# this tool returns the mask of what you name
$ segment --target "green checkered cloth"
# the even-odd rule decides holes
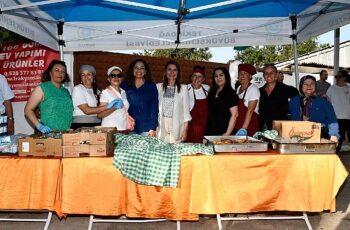
[[[115,137],[115,146],[113,165],[120,170],[123,175],[133,181],[140,184],[170,187],[176,187],[178,182],[181,155],[203,154],[208,155],[214,155],[213,147],[200,144],[183,143],[177,144],[168,144],[156,138],[143,136],[135,134],[128,135],[116,134]]]

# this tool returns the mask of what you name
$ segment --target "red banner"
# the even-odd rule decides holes
[[[13,44],[11,43],[5,44],[1,47],[0,60],[0,74],[2,74],[6,77],[11,89],[15,95],[15,97],[13,101],[17,102],[22,101],[27,101],[29,97],[31,92],[35,87],[41,83],[41,76],[44,71],[48,66],[52,59],[59,59],[59,54],[58,52],[41,45],[35,42],[27,42],[25,43],[17,43]]]

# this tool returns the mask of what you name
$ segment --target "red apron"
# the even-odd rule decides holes
[[[241,128],[242,128],[248,108],[244,105],[244,100],[247,90],[248,89],[250,85],[249,85],[247,89],[245,91],[242,99],[239,99],[238,110],[238,117],[236,121],[236,126],[235,126],[237,130]],[[259,127],[259,118],[257,113],[255,112],[253,112],[248,128],[247,127],[248,136],[253,136],[256,131],[258,131]]]
[[[196,99],[194,91],[193,90],[194,95],[195,103],[194,101],[194,106],[190,113],[193,119],[189,122],[187,136],[187,141],[185,142],[198,143],[203,143],[203,137],[206,131],[207,126],[208,114],[208,108],[207,99]],[[206,95],[206,91],[203,89],[205,93]]]

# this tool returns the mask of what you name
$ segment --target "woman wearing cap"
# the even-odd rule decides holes
[[[346,133],[348,134],[348,138],[350,138],[350,85],[347,84],[347,80],[348,74],[343,70],[339,71],[335,78],[336,81],[335,84],[329,87],[326,93],[335,111],[339,128],[339,132],[340,136],[338,145],[337,146],[337,152],[341,152],[340,151],[342,144],[345,139]]]
[[[258,105],[260,94],[258,87],[251,83],[252,77],[255,73],[256,75],[256,70],[254,66],[249,64],[239,64],[238,69],[238,79],[241,85],[237,89],[238,94],[239,98],[238,113],[239,114],[237,119],[236,126],[237,131],[236,135],[241,136],[248,136],[246,135],[252,136],[259,128]]]
[[[331,140],[337,141],[339,137],[339,130],[337,121],[335,113],[333,108],[330,102],[325,98],[320,96],[316,96],[316,78],[310,75],[306,75],[300,79],[299,89],[300,95],[294,97],[290,100],[289,105],[289,110],[291,114],[291,120],[311,121],[321,123],[322,125],[321,136],[325,138],[331,138]]]
[[[98,107],[98,103],[99,91],[97,88],[95,77],[96,77],[96,71],[94,67],[90,65],[81,65],[79,72],[81,80],[81,83],[77,85],[73,88],[72,95],[73,104],[74,108],[73,115],[73,122],[70,128],[76,129],[82,127],[93,127],[101,124],[101,119],[97,118],[97,114],[107,109],[107,105]]]
[[[121,86],[126,92],[128,100],[130,104],[129,111],[130,115],[135,119],[135,126],[134,131],[139,134],[146,136],[155,137],[158,124],[158,92],[156,86],[153,82],[151,71],[147,63],[142,59],[136,59],[129,65],[126,78],[125,79]]]
[[[209,90],[209,86],[203,83],[205,79],[205,67],[201,66],[193,66],[193,72],[191,78],[192,83],[188,84],[189,100],[190,112],[192,119],[189,123],[188,128],[187,138],[187,142],[198,143],[203,143],[203,137],[206,131],[208,116],[208,109],[207,98]]]
[[[232,135],[236,122],[238,114],[238,97],[235,91],[231,85],[231,79],[228,70],[224,67],[219,67],[214,70],[212,77],[212,84],[209,91],[208,96],[208,103],[209,113],[207,127],[207,135],[223,135],[225,136]]]
[[[102,111],[98,114],[98,118],[102,118],[102,123],[100,124],[104,127],[116,127],[118,131],[125,131],[126,133],[127,127],[126,121],[127,119],[127,112],[129,105],[125,91],[120,87],[123,78],[122,69],[117,66],[112,66],[107,70],[108,79],[107,79],[110,84],[107,88],[102,91],[100,99],[100,106],[107,106],[107,110]]]
[[[72,99],[68,90],[64,87],[63,83],[69,81],[69,77],[66,71],[66,66],[65,62],[57,60],[53,60],[44,72],[42,76],[42,83],[33,90],[27,103],[24,109],[25,115],[36,128],[39,131],[43,133],[48,133],[53,130],[62,131],[70,128],[72,120],[73,106]],[[35,114],[35,111],[38,106],[40,110],[40,122]]]
[[[159,107],[159,119],[158,117],[159,125],[157,131],[157,137],[164,141],[168,143],[175,143],[184,142],[187,138],[187,133],[188,123],[191,119],[189,108],[189,99],[187,87],[186,85],[180,84],[180,80],[181,76],[180,72],[180,68],[177,62],[174,61],[170,61],[166,63],[164,70],[163,82],[157,84]]]

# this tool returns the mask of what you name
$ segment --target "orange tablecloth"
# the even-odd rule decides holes
[[[0,209],[8,209],[39,210],[43,209],[59,212],[60,204],[57,203],[56,196],[57,189],[59,185],[59,180],[61,160],[59,159],[33,158],[7,157],[0,157]]]
[[[72,214],[117,215],[125,214],[130,217],[163,218],[178,220],[197,220],[199,214],[232,213],[279,210],[319,212],[325,210],[335,211],[335,196],[348,174],[337,155],[281,155],[277,154],[251,155],[236,155],[221,154],[213,156],[182,156],[179,183],[179,188],[167,188],[139,185],[123,177],[120,173],[112,164],[112,158],[68,158],[62,159],[61,209],[63,213]]]
[[[328,210],[335,211],[335,197],[340,187],[347,177],[348,173],[338,156],[325,154],[321,155],[310,154],[280,155],[281,154],[267,155],[226,155],[225,154],[212,157],[201,156],[196,158],[183,157],[182,163],[192,162],[192,177],[190,205],[189,212],[194,213],[208,214],[223,213],[245,213],[249,212],[283,210],[292,211],[297,211],[320,212],[324,210]]]

